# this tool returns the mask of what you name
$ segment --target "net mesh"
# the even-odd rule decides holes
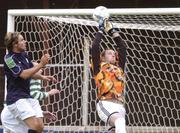
[[[179,128],[180,124],[180,90],[180,56],[180,15],[113,15],[110,19],[115,26],[119,28],[119,32],[127,47],[127,52],[126,75],[127,85],[125,89],[126,125],[129,132],[175,132],[180,132]],[[45,122],[49,128],[46,130],[60,130],[63,126],[65,131],[74,130],[79,131],[84,130],[99,131],[106,130],[105,125],[99,118],[96,111],[96,89],[92,75],[91,67],[90,63],[91,59],[91,45],[97,31],[98,31],[98,24],[92,20],[91,16],[77,16],[15,16],[15,31],[21,32],[22,34],[28,42],[28,53],[32,60],[39,60],[44,53],[48,53],[52,56],[49,64],[44,70],[44,74],[48,75],[52,75],[57,79],[57,83],[49,83],[43,82],[42,86],[46,92],[47,91],[53,88],[59,89],[60,93],[41,102],[42,108],[44,110],[48,110],[56,114],[58,120],[54,122]],[[111,37],[106,34],[104,36],[100,46],[102,51],[103,50],[108,47],[114,48],[115,44]],[[142,131],[137,127],[140,127],[144,130]]]

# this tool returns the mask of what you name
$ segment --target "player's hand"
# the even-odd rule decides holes
[[[99,30],[104,31],[108,33],[112,28],[113,30],[113,25],[109,20],[105,18],[106,19],[102,18],[99,20]]]
[[[108,33],[112,28],[113,30],[113,25],[110,21],[106,19],[104,22],[105,31]]]
[[[48,111],[43,111],[44,118],[49,120],[50,121],[56,121],[57,119],[57,117],[52,113]]]
[[[51,96],[54,95],[60,92],[60,91],[56,89],[52,89],[47,93]]]
[[[52,76],[43,76],[43,80],[46,81],[51,81],[56,82],[57,80]]]
[[[104,31],[108,33],[110,36],[113,36],[114,33],[119,33],[117,31],[119,30],[116,28],[114,28],[113,23],[112,25],[112,21],[111,23],[107,18],[105,21],[104,19]],[[116,35],[119,36],[119,35],[120,34]]]
[[[50,55],[48,54],[46,54],[42,56],[40,62],[41,65],[44,66],[47,64],[48,64],[50,57]]]

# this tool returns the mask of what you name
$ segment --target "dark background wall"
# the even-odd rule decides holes
[[[1,63],[0,70],[0,84],[1,82],[0,89],[0,113],[3,107],[4,91],[4,77],[2,64],[3,62],[3,57],[5,53],[5,47],[3,43],[3,39],[7,29],[7,13],[8,9],[41,9],[45,8],[56,9],[68,8],[66,9],[75,8],[94,8],[100,5],[105,6],[108,8],[151,8],[176,7],[180,7],[180,0],[6,0],[2,3],[1,1],[0,8],[0,65]]]

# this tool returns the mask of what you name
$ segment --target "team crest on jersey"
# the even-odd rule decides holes
[[[10,58],[5,59],[5,61],[7,65],[10,69],[16,66],[16,64],[12,58],[13,57],[8,57]]]

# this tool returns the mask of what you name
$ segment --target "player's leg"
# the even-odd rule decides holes
[[[33,133],[32,130],[33,129],[35,129],[39,131],[43,130],[44,126],[43,121],[43,111],[42,111],[38,100],[34,99],[28,99],[28,101],[32,107],[32,109],[33,109],[35,113],[35,117],[32,117],[24,120],[25,122],[28,126],[29,128],[30,126],[31,132],[29,130],[30,133],[32,132]],[[35,120],[36,124],[32,124]],[[34,126],[38,126],[39,127],[34,127]]]
[[[29,131],[31,131],[31,132],[27,132],[30,133],[32,132],[32,133],[37,133],[35,132],[39,133],[37,132],[42,132],[44,127],[43,122],[44,121],[40,118],[38,118],[34,116],[33,117],[29,117],[24,120],[24,121],[27,125],[29,127]],[[33,132],[32,131],[34,130],[34,132]]]
[[[15,118],[12,113],[8,110],[7,106],[5,106],[2,111],[1,114],[1,120],[4,132],[5,133],[27,133],[28,129],[28,128],[23,121],[20,120]]]
[[[119,111],[118,112],[120,113],[113,113],[109,118],[109,123],[111,126],[115,126],[115,132],[118,133],[126,133],[126,129],[125,114],[125,108],[122,106],[124,105],[120,106],[119,107]]]
[[[8,109],[11,111],[15,118],[20,119],[18,120],[23,120],[29,128],[33,130],[35,132],[33,133],[38,132],[42,132],[42,131],[44,127],[42,118],[40,118],[36,117],[36,113],[37,113],[36,109],[38,110],[38,113],[40,109],[41,110],[40,106],[38,102],[32,103],[34,102],[30,102],[32,101],[28,99],[21,99],[17,101],[17,102],[13,104],[8,106]],[[40,113],[41,113],[41,117],[43,117],[42,110]],[[38,106],[37,106],[34,105],[38,104]],[[39,107],[37,108],[35,107]]]
[[[102,120],[111,126],[115,126],[115,132],[118,133],[119,133],[119,130],[122,133],[126,133],[125,126],[125,109],[123,105],[107,101],[99,101],[97,104],[97,111],[100,118]],[[111,131],[113,131],[112,129]]]
[[[97,103],[96,107],[99,118],[106,123],[108,119],[108,117],[111,113],[108,109],[107,107],[109,103],[104,101],[101,101],[101,100]]]
[[[109,118],[111,115],[112,114],[115,112],[118,113],[116,112],[117,108],[115,108],[114,107],[112,102],[101,100],[97,103],[97,108],[96,106],[98,115],[99,116],[101,120],[105,122],[107,126],[110,125],[111,126],[108,130],[109,133],[115,133],[115,131],[114,124],[111,125],[109,122]],[[112,109],[108,107],[113,107]]]
[[[108,108],[108,107],[110,103],[109,102],[101,101],[101,100],[97,103],[96,107],[99,118],[106,123],[107,127],[108,126],[108,122],[107,122],[109,117],[111,113]],[[109,133],[115,133],[114,130],[113,126],[112,128],[111,126],[108,130]]]
[[[123,118],[119,113],[115,113],[117,114],[114,114],[110,117],[109,122],[110,123],[112,123],[109,125],[114,125],[115,127],[115,132],[118,133],[126,133],[126,129],[125,126],[126,128],[125,122],[125,118]]]

